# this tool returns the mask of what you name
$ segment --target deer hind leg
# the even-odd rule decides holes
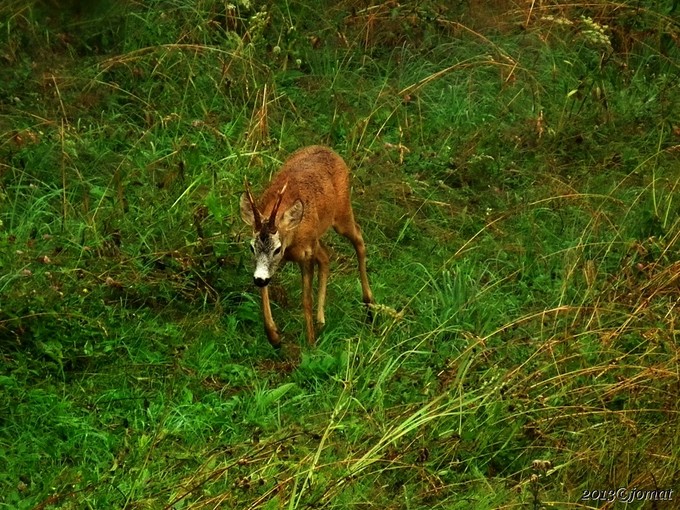
[[[334,228],[337,233],[347,238],[353,245],[357,255],[362,291],[363,302],[367,305],[373,303],[373,296],[368,281],[366,267],[366,250],[365,246],[359,225],[355,222],[352,211],[351,206],[347,207],[348,213],[335,220]]]
[[[311,346],[315,344],[315,334],[312,316],[313,301],[312,294],[312,287],[315,259],[311,257],[300,262],[300,267],[302,275],[303,309],[308,342]]]
[[[272,316],[268,291],[268,287],[262,287],[261,289],[262,307],[265,331],[268,339],[271,345],[276,348],[280,348],[281,344],[281,338],[279,334],[275,323]]]
[[[319,240],[315,254],[315,261],[318,267],[319,274],[318,279],[317,321],[317,323],[321,328],[325,323],[325,317],[324,313],[326,296],[327,283],[329,272],[329,256],[326,248]]]

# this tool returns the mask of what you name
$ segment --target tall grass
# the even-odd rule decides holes
[[[182,1],[111,3],[6,2],[1,8],[0,131],[0,508],[615,508],[625,502],[584,500],[585,490],[672,489],[678,475],[678,210],[678,27],[672,2],[529,3],[520,7],[511,2],[293,3]],[[327,237],[334,254],[325,327],[314,350],[303,347],[299,276],[293,267],[272,284],[274,311],[285,338],[284,354],[274,353],[263,337],[258,298],[250,287],[250,262],[236,205],[245,176],[260,190],[293,149],[318,142],[334,146],[352,166],[354,207],[369,249],[369,276],[377,301],[371,323],[363,321],[353,255],[344,242]],[[656,501],[640,508],[674,508],[670,501]]]

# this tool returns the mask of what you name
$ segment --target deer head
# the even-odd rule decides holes
[[[246,190],[240,200],[241,219],[253,228],[253,238],[249,244],[255,260],[254,283],[259,287],[265,287],[270,281],[284,256],[286,248],[292,240],[292,233],[302,220],[304,207],[301,200],[297,199],[283,214],[277,223],[277,216],[287,187],[287,183],[278,191],[275,201],[268,218],[263,220],[263,215],[256,205],[247,182],[245,184]],[[270,204],[265,204],[265,211]]]

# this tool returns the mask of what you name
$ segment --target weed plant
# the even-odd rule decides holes
[[[330,2],[175,0],[136,2],[33,1],[0,3],[0,509],[375,508],[388,509],[585,508],[675,508],[673,501],[584,501],[584,491],[611,489],[680,489],[679,347],[680,113],[678,2],[524,2]],[[287,347],[277,354],[265,340],[238,203],[244,177],[260,190],[289,153],[302,146],[321,143],[334,147],[352,167],[354,207],[369,249],[369,276],[377,301],[371,322],[364,321],[353,252],[330,234],[333,257],[325,328],[315,349],[304,346],[298,268],[287,268],[272,285],[275,313]]]

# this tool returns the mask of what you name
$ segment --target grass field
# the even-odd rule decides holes
[[[680,6],[677,1],[355,1],[176,0],[71,2],[7,0],[0,5],[0,509],[467,509],[676,508],[680,499]],[[376,299],[372,321],[366,321],[352,246],[332,232],[326,239],[332,254],[325,327],[313,349],[305,343],[298,267],[287,266],[272,283],[273,314],[285,338],[282,353],[271,348],[264,334],[247,242],[251,233],[240,219],[238,203],[245,177],[259,193],[282,162],[300,146],[328,144],[343,156],[353,170],[353,205],[369,251],[369,276]],[[651,490],[665,490],[653,501],[639,500]],[[607,491],[621,488],[630,495],[611,499]]]

